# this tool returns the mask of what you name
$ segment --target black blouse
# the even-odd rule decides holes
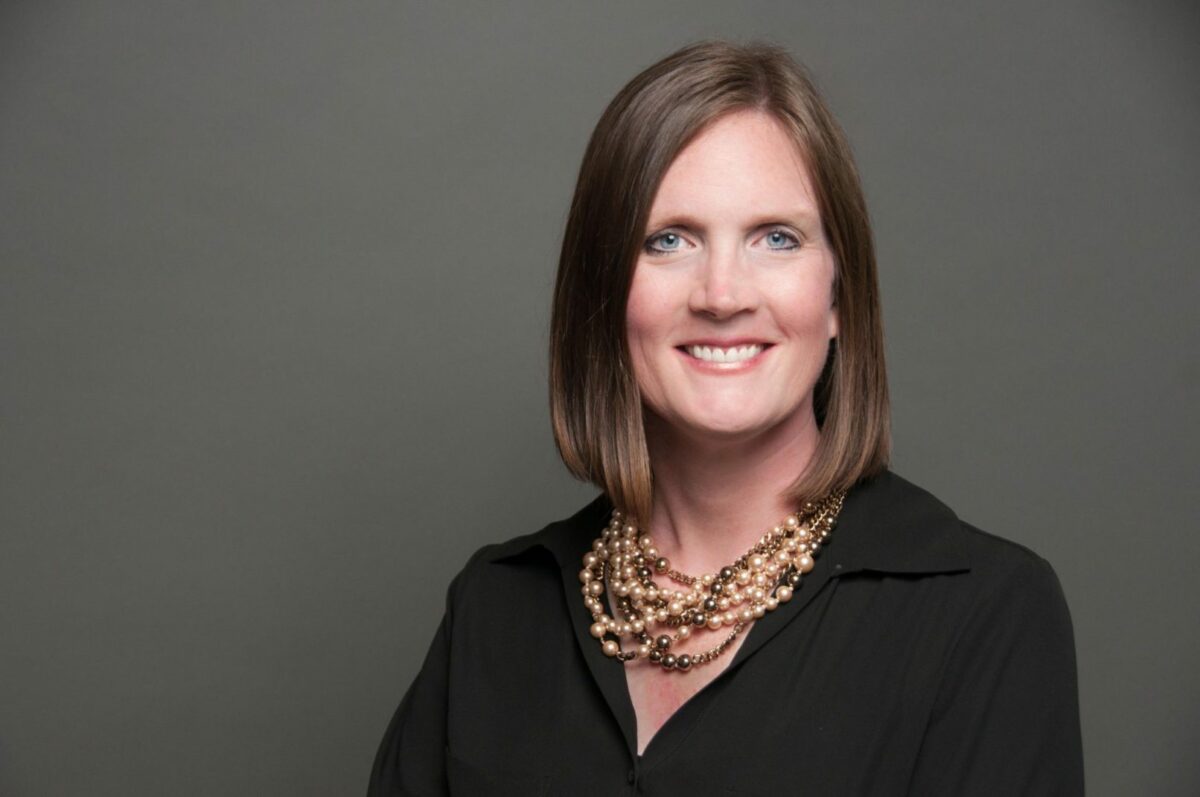
[[[450,586],[446,612],[421,671],[400,704],[379,748],[370,782],[370,795],[779,795],[1082,795],[1083,773],[1072,626],[1059,582],[1049,564],[1028,549],[966,525],[932,495],[887,471],[850,491],[832,537],[791,601],[754,623],[727,668],[668,719],[640,757],[636,754],[636,722],[621,663],[606,657],[588,631],[591,619],[580,594],[581,558],[607,522],[611,507],[602,496],[567,520],[476,553]]]

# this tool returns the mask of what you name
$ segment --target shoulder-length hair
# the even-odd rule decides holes
[[[641,519],[650,517],[652,476],[643,423],[643,408],[625,337],[627,299],[648,216],[660,182],[676,156],[701,130],[729,112],[754,109],[773,115],[794,140],[812,179],[825,232],[837,262],[834,291],[840,327],[814,391],[813,406],[820,433],[819,446],[788,492],[797,505],[846,488],[886,467],[890,451],[889,407],[873,239],[859,177],[846,137],[802,68],[783,49],[769,45],[707,41],[685,47],[639,73],[613,99],[598,122],[584,155],[566,226],[557,275],[550,332],[550,409],[558,452],[573,475],[603,488],[613,503]]]

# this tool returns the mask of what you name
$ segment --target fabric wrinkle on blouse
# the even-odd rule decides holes
[[[1027,548],[965,525],[941,501],[889,471],[850,490],[831,539],[788,603],[754,622],[726,669],[676,711],[637,757],[636,720],[621,664],[604,655],[589,630],[592,619],[583,604],[578,576],[583,555],[609,518],[611,506],[602,495],[571,517],[536,532],[480,549],[450,585],[444,617],[424,665],[396,711],[377,754],[370,786],[371,795],[644,794],[984,795],[1083,794],[1083,776],[1073,639],[1069,611],[1051,566]]]

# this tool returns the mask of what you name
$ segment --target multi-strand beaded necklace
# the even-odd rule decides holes
[[[748,552],[717,572],[696,577],[676,571],[659,552],[649,535],[643,534],[616,509],[609,523],[583,558],[584,567],[579,573],[585,605],[593,617],[590,634],[600,641],[604,653],[624,663],[643,658],[669,671],[684,672],[717,659],[749,624],[791,599],[803,576],[814,567],[814,557],[830,536],[845,496],[844,491],[806,505],[765,534]],[[731,629],[718,645],[698,653],[675,653],[677,644],[695,632],[716,631]],[[615,597],[615,617],[608,616],[603,600],[606,584]],[[679,587],[659,586],[654,576],[664,576]],[[622,649],[621,639],[637,643],[635,648]]]

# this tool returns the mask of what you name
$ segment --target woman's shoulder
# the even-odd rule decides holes
[[[609,519],[613,507],[602,493],[569,516],[546,524],[539,529],[485,544],[475,550],[452,582],[451,592],[480,587],[494,588],[499,581],[507,584],[552,576],[557,577],[559,572],[570,563],[581,559]]]
[[[867,506],[862,514],[875,519],[877,529],[899,547],[943,563],[947,572],[958,571],[970,574],[975,590],[986,593],[1016,588],[1025,593],[1046,592],[1057,595],[1061,593],[1057,575],[1049,562],[1029,546],[998,533],[987,531],[963,519],[943,501],[925,489],[889,470],[862,485],[869,494],[865,497]]]

